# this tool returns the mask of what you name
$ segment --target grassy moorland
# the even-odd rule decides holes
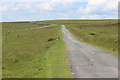
[[[115,55],[118,55],[118,32],[117,21],[107,20],[109,21],[90,21],[80,22],[77,26],[77,24],[66,25],[68,29],[77,39],[81,41],[97,47],[109,52]]]
[[[12,22],[2,23],[2,44],[3,42],[2,51],[3,51],[2,56],[3,59],[2,64],[3,62],[2,69],[3,73],[2,74],[3,78],[69,78],[71,77],[71,73],[68,65],[69,61],[66,55],[66,47],[64,42],[62,39],[62,34],[60,25],[64,24],[69,31],[79,40],[86,43],[97,47],[114,54],[115,55],[119,54],[118,53],[118,29],[117,24],[118,24],[117,20],[50,20],[52,21],[24,22]],[[31,28],[45,26],[51,24],[56,24],[59,26],[48,27],[50,28],[29,29]],[[60,38],[60,40],[56,40],[48,41],[48,40],[57,36],[57,34]]]
[[[115,55],[118,55],[118,20],[53,20],[51,21],[46,21],[49,22],[58,24],[62,24],[66,25],[67,28],[76,38],[77,39],[88,44],[95,46],[102,49]]]
[[[62,34],[60,26],[53,26],[53,27],[37,29],[25,30],[30,28],[43,26],[49,24],[42,24],[35,22],[37,23],[23,22],[16,22],[12,23],[8,22],[9,23],[3,23],[2,30],[3,30],[2,35],[3,46],[2,61],[2,69],[3,73],[2,74],[3,78],[69,78],[71,77],[71,73],[69,67],[69,61],[66,55],[66,47],[64,42],[62,39]],[[56,40],[48,41],[50,38],[54,38],[57,34],[60,38],[60,40]]]

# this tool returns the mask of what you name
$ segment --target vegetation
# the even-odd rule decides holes
[[[36,29],[26,30],[27,29],[35,27],[39,27],[41,26],[48,25],[48,22],[47,24],[43,23],[43,25],[37,25],[41,23],[39,22],[40,23],[34,22],[35,23],[27,22],[16,22],[12,23],[8,22],[9,23],[3,23],[3,58],[3,63],[2,68],[3,74],[2,72],[3,78],[70,78],[71,76],[71,72],[70,72],[68,59],[66,55],[66,48],[65,44],[62,39],[62,33],[61,30],[60,26],[55,26],[47,28]],[[61,39],[59,40],[47,41],[51,38],[57,37],[55,36],[59,36]]]
[[[97,47],[114,54],[114,55],[118,55],[118,29],[117,24],[118,24],[117,20],[53,20],[49,21],[45,21],[29,22],[4,22],[2,27],[2,31],[3,55],[2,60],[3,65],[2,68],[3,74],[2,72],[3,78],[71,78],[71,73],[69,67],[69,61],[66,55],[66,47],[64,42],[62,39],[62,34],[60,25],[64,24],[69,31],[79,40],[86,43]],[[46,28],[42,28],[30,29],[31,28],[45,26],[50,24],[56,24],[59,26],[55,26]]]
[[[2,23],[0,21],[0,77],[2,80]]]
[[[100,20],[102,21],[96,20],[98,21],[80,21],[76,23],[69,24],[65,24],[67,28],[76,38],[77,39],[81,41],[97,47],[102,49],[115,55],[118,55],[118,25],[117,27],[118,23],[117,20]]]
[[[103,20],[57,20],[45,21],[48,22],[61,25],[63,24],[66,25],[67,28],[76,38],[77,39],[83,42],[91,45],[102,49],[113,54],[114,55],[118,55],[118,20],[110,19],[107,19]]]

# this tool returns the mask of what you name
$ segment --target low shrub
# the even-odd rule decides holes
[[[90,35],[97,35],[95,34],[97,33],[94,32],[90,33]]]

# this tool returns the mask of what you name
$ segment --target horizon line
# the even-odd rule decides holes
[[[44,21],[48,21],[61,20],[120,20],[118,19],[49,19],[47,20],[26,20],[14,21],[0,21],[1,22],[33,22]]]

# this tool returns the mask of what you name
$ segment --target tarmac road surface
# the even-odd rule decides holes
[[[66,29],[64,25],[62,25],[62,29],[64,36],[64,38],[63,36],[65,43],[66,41],[67,49],[67,53],[69,57],[71,62],[70,65],[71,71],[74,79],[75,78],[118,78],[118,58],[109,53],[97,48],[81,42],[75,39],[70,32]]]

